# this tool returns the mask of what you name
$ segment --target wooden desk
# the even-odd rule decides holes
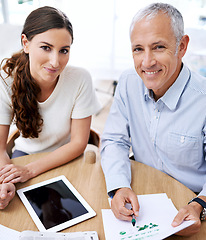
[[[84,231],[97,231],[100,240],[105,240],[102,220],[101,209],[109,208],[108,199],[104,177],[101,167],[99,152],[97,152],[97,162],[92,164],[84,161],[84,155],[71,162],[55,169],[49,171],[25,183],[20,183],[16,185],[17,189],[31,185],[60,175],[65,175],[71,183],[90,205],[94,209],[97,214],[95,217],[64,230],[63,232]],[[132,161],[132,186],[137,195],[138,194],[167,193],[168,197],[171,198],[174,204],[178,209],[186,204],[191,198],[196,197],[194,193],[177,181],[165,174],[157,170],[140,163]],[[0,224],[19,231],[28,230],[38,230],[18,196],[16,195],[8,207],[2,211],[0,211]],[[189,238],[180,237],[176,236],[172,236],[166,239],[173,240],[202,240],[206,235],[206,224],[202,223],[201,232]],[[14,160],[15,164],[23,165],[36,159],[44,154],[36,154],[34,155],[26,156]],[[88,146],[88,148],[92,148],[95,146]]]

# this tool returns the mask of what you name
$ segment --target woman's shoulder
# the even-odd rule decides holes
[[[63,77],[70,78],[75,78],[77,80],[91,80],[91,76],[89,72],[85,68],[79,67],[69,65],[67,66],[66,66],[63,72]]]
[[[13,81],[13,79],[10,75],[10,77],[7,77],[7,74],[3,71],[1,71],[0,82],[0,88],[4,89],[8,92],[12,91],[11,90],[12,85]]]

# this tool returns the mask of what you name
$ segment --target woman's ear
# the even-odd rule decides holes
[[[29,42],[25,34],[22,34],[21,39],[23,47],[24,52],[27,54],[29,53]]]

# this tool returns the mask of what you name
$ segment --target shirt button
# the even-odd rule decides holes
[[[181,136],[180,142],[183,143],[185,142],[185,137],[183,136]]]

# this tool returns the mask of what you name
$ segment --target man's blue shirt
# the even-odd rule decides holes
[[[130,187],[131,177],[131,169],[129,157],[129,151],[131,146],[134,154],[135,160],[146,164],[162,171],[173,177],[195,192],[201,192],[201,195],[206,195],[206,163],[205,159],[206,129],[206,79],[198,74],[192,72],[184,65],[182,70],[174,83],[160,99],[154,101],[152,91],[147,89],[138,75],[135,70],[129,70],[123,73],[119,80],[114,99],[102,138],[102,165],[105,176],[108,192],[123,187]]]

